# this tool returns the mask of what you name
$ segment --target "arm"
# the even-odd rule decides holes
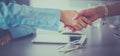
[[[120,15],[120,2],[116,3],[107,5],[104,5],[107,7],[108,11],[108,15],[106,16],[111,16]],[[95,8],[94,8],[97,13],[99,13],[98,17],[99,15],[99,19],[100,17],[104,17],[105,15],[105,7],[103,6],[99,6]]]
[[[7,29],[8,27],[12,27],[18,25],[25,25],[30,26],[36,28],[46,29],[49,30],[53,30],[57,31],[58,29],[60,20],[66,24],[69,25],[74,26],[72,25],[76,25],[71,22],[73,22],[72,18],[75,14],[77,12],[70,10],[72,11],[65,11],[57,9],[45,8],[34,8],[29,6],[16,4],[17,3],[11,3],[7,6],[3,4],[5,3],[0,3],[2,4],[1,7],[2,8],[6,11],[2,11],[0,12],[4,14],[0,16],[3,17],[1,16],[5,16],[2,18],[2,20],[4,24],[0,23],[1,24],[4,26],[0,26],[0,28]],[[61,13],[64,12],[66,13]],[[69,13],[71,14],[68,14]]]
[[[76,15],[75,19],[82,18],[78,20],[81,21],[80,26],[81,24],[81,28],[85,28],[88,24],[91,25],[92,23],[93,22],[100,18],[106,17],[107,16],[107,17],[111,16],[120,15],[120,2],[116,3],[103,6],[93,7],[95,8],[90,8],[82,10]],[[107,12],[108,10],[108,14]],[[105,15],[106,13],[107,15]],[[105,6],[106,6],[106,7],[105,8]],[[107,9],[106,10],[106,8],[107,8]],[[81,18],[81,16],[82,16],[82,17]]]
[[[120,2],[116,3],[110,5],[106,5],[106,6],[108,9],[108,16],[120,15]]]
[[[8,8],[10,15],[9,14],[8,18],[11,18],[10,20],[8,19],[7,20],[11,21],[11,19],[14,18],[16,18],[12,20],[16,20],[16,19],[19,21],[14,21],[14,23],[9,23],[13,25],[11,26],[16,25],[21,25],[19,24],[25,25],[36,28],[46,29],[51,30],[58,30],[58,28],[60,20],[60,10],[56,9],[44,8],[34,8],[29,6],[16,4],[14,3],[10,3],[12,4],[9,4]],[[12,16],[14,17],[11,17]]]
[[[18,4],[12,4],[14,3],[10,4],[10,6],[8,7],[11,12],[12,10],[13,17],[17,17],[16,16],[18,17],[16,19],[20,20],[24,20],[22,22],[22,24],[37,28],[45,29],[49,30],[53,30],[57,31],[59,26],[60,20],[67,25],[74,26],[76,25],[76,21],[73,21],[72,19],[74,15],[75,17],[76,11],[72,10],[61,10],[57,9],[45,8],[35,8],[28,6],[22,5],[22,6]],[[16,9],[17,8],[19,9]]]
[[[44,29],[52,30],[56,30],[57,31],[58,29],[60,20],[66,24],[73,26],[75,25],[76,21],[73,21],[72,18],[75,14],[77,12],[73,11],[72,12],[70,11],[65,11],[56,9],[42,8],[34,8],[29,6],[21,5],[13,3],[12,3],[7,6],[2,4],[1,7],[5,9],[5,11],[1,10],[0,13],[1,11],[1,17],[4,16],[3,19],[7,20],[5,21],[3,20],[4,23],[9,23],[9,22],[12,24],[5,25],[6,27],[7,25],[10,32],[9,34],[11,34],[11,37],[14,39],[18,38],[22,36],[28,35],[29,34],[33,32],[31,30],[30,33],[28,29],[29,28],[21,27],[16,27],[20,25],[20,22],[22,26],[23,25],[26,25],[32,27],[32,26],[34,27],[38,27]],[[22,20],[26,20],[25,22],[26,24],[21,23],[20,21]],[[16,20],[20,20],[16,22],[17,21],[11,21],[13,20],[15,19]],[[37,25],[34,25],[34,23],[37,24]],[[74,24],[71,23],[74,22]],[[38,25],[39,23],[39,26],[36,26]],[[4,24],[2,25],[4,26]],[[28,32],[26,32],[27,30]],[[68,14],[69,13],[71,14]]]
[[[5,3],[1,2],[0,3],[0,26],[1,24],[0,28],[3,29],[8,29],[10,27],[14,27],[14,26],[22,24],[23,25],[27,25],[33,27],[37,28],[36,27],[44,29],[55,30],[59,29],[58,28],[58,27],[60,20],[60,10],[56,9],[42,8],[34,8],[29,6],[16,4],[17,3],[9,3],[8,7]]]

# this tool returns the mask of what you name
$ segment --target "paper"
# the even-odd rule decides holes
[[[80,38],[77,37],[81,37],[81,34],[76,33],[72,34],[70,31],[70,35],[68,32],[64,34],[62,33],[60,33],[56,31],[47,30],[37,29],[36,31],[36,35],[35,40],[34,38],[32,42],[36,43],[34,42],[45,43],[67,43],[71,41],[71,39],[74,40],[72,39],[77,39],[77,38],[80,39]],[[70,36],[72,36],[76,36],[76,38],[70,38],[72,37]]]
[[[64,35],[56,31],[52,31],[48,30],[37,29],[36,34],[36,38],[32,40],[34,41],[31,42],[35,42],[48,43],[68,43],[69,41],[69,36],[68,35]]]

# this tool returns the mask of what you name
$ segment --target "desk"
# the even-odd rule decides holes
[[[57,49],[62,45],[58,44],[34,44],[30,41],[34,38],[34,35],[30,35],[28,36],[27,36],[24,38],[17,39],[9,43],[4,46],[1,46],[0,49],[0,56],[63,56],[63,54],[62,54],[58,52],[57,53]],[[103,38],[99,37],[94,36],[97,34],[93,34],[92,36],[87,39],[87,42],[84,48],[73,51],[64,55],[65,56],[120,56],[120,43],[119,45],[120,41],[119,43],[120,40],[115,38],[111,39],[113,38],[107,38],[109,39],[102,37]],[[113,42],[108,41],[110,40]],[[105,40],[107,41],[104,41]]]

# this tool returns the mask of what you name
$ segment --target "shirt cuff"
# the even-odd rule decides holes
[[[12,39],[15,39],[20,38],[24,36],[26,36],[30,34],[35,33],[35,29],[30,28],[27,26],[14,26],[16,27],[9,28],[10,34],[11,32]]]
[[[64,31],[65,27],[64,29],[64,23],[60,22],[58,30],[60,32]]]

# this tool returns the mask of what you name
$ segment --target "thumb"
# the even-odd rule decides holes
[[[79,14],[76,14],[73,18],[72,20],[75,20],[79,18],[80,17]]]
[[[80,18],[79,17],[84,15],[84,10],[79,12],[73,17],[73,20]]]

